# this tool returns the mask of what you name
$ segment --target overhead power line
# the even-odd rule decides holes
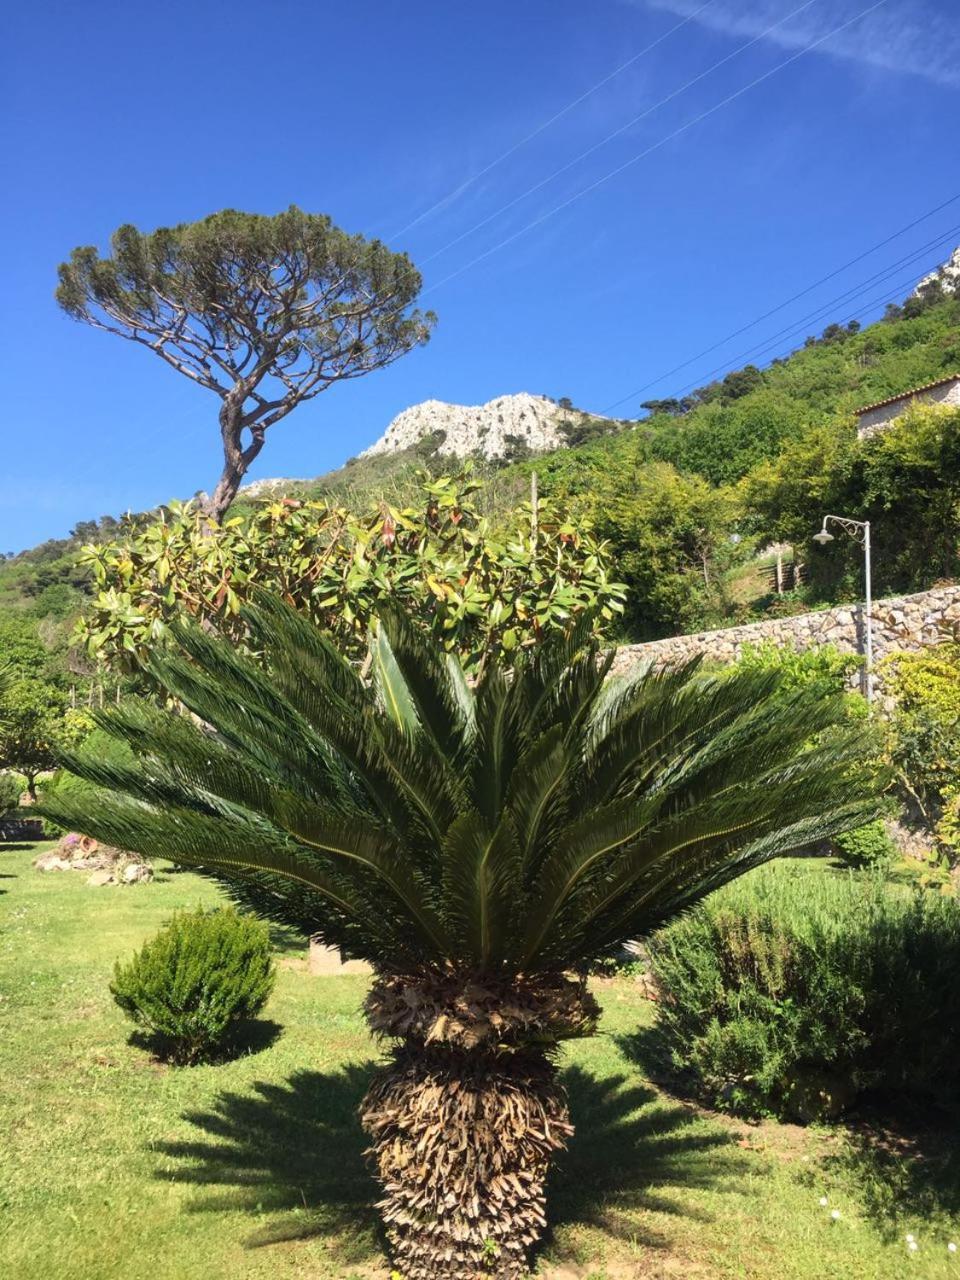
[[[652,52],[671,37],[696,19],[715,0],[706,0],[700,6],[652,42],[615,68],[566,105],[479,170],[447,193],[393,234],[390,238],[395,239],[413,228],[458,196],[556,123],[620,75]]]
[[[614,130],[569,161],[458,235],[446,244],[420,261],[425,264],[432,261],[549,184],[606,145],[644,120],[737,57],[818,1],[814,0],[805,0],[801,5],[731,52],[648,108]]]
[[[960,236],[960,223],[933,239],[819,306],[814,310],[765,338],[761,342],[735,357],[731,357],[710,373],[698,376],[690,386],[704,385],[721,370],[741,368],[744,362],[778,343],[796,330],[801,330],[868,290],[875,284],[891,276],[901,267],[919,259],[926,253]],[[863,259],[960,198],[959,194],[953,197],[821,278],[814,283],[704,350],[601,409],[599,413],[604,414],[641,395],[677,372],[716,350],[734,337],[742,334]]]
[[[665,136],[642,151],[614,168],[541,215],[424,290],[424,294],[428,294],[443,286],[546,222],[554,216],[663,146],[682,135],[720,110],[768,80],[813,50],[886,4],[888,0],[875,0],[871,4],[852,17],[806,45],[801,49]]]
[[[679,372],[776,314],[887,245],[960,199],[960,193],[957,193],[888,236],[757,317],[665,372],[607,406],[600,412],[605,413],[644,393],[659,383]]]
[[[867,312],[878,303],[890,301],[906,286],[921,279],[928,273],[925,266],[919,274],[915,268],[892,284],[889,279],[910,259],[903,259],[886,272],[880,273],[861,289],[853,291],[854,299],[843,295],[837,302],[828,304],[812,315],[804,318],[769,341],[712,370],[683,387],[678,393],[678,398],[697,387],[707,385],[721,374],[742,368],[744,360],[760,355],[771,348],[780,345],[783,339],[792,335],[796,336],[808,329],[810,320],[825,319],[839,302],[857,300],[858,304],[856,308],[835,322],[841,326]],[[868,301],[859,300],[879,281],[886,281],[885,288]],[[943,243],[954,241],[960,230],[960,224],[943,237]]]

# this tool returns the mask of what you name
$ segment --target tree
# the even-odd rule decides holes
[[[697,472],[715,485],[733,483],[764,459],[775,457],[785,441],[798,433],[807,423],[803,408],[789,394],[761,388],[729,404],[717,402],[705,406],[678,426],[672,423],[657,431],[651,442],[651,452],[682,470]]]
[[[608,479],[604,490],[581,498],[581,511],[607,545],[618,576],[627,589],[625,620],[632,634],[642,639],[671,634],[703,626],[708,618],[722,612],[724,605],[722,573],[737,555],[737,544],[730,542],[735,523],[732,490],[713,487],[699,476],[681,473],[668,463],[639,464],[631,473],[624,469]]]
[[[673,417],[681,415],[689,411],[692,406],[691,402],[688,398],[680,399],[673,397],[658,399],[651,399],[641,403],[640,407],[648,412],[650,416],[664,415]]]
[[[743,368],[730,373],[725,376],[721,384],[721,393],[723,401],[729,401],[737,399],[758,389],[763,384],[763,376],[758,368],[751,363]]]
[[[572,972],[668,920],[725,882],[770,858],[863,824],[878,808],[861,771],[861,734],[843,719],[842,701],[808,685],[783,694],[777,672],[741,670],[722,678],[699,675],[694,664],[607,685],[612,655],[601,661],[584,625],[563,640],[532,649],[510,675],[495,662],[471,688],[454,659],[397,612],[386,612],[371,640],[372,680],[368,685],[322,633],[275,598],[264,595],[247,616],[259,640],[257,660],[197,626],[178,627],[176,647],[152,657],[151,671],[193,717],[130,702],[102,716],[104,727],[134,748],[139,764],[124,768],[93,753],[68,756],[65,763],[95,789],[53,798],[42,807],[54,819],[122,848],[170,857],[219,879],[238,903],[370,961],[376,974],[364,1008],[372,1030],[394,1044],[393,1060],[374,1077],[361,1109],[384,1190],[384,1215],[399,1271],[409,1280],[517,1279],[544,1224],[544,1182],[551,1159],[572,1131],[554,1059],[558,1042],[593,1031],[598,1005]]]
[[[897,590],[910,590],[939,578],[955,578],[960,570],[960,410],[938,405],[915,404],[892,425],[861,440],[848,506],[865,513],[875,529],[875,571],[878,583]]]
[[[78,247],[59,269],[58,302],[70,316],[143,345],[181,373],[218,396],[223,469],[207,510],[219,523],[265,442],[267,430],[301,404],[334,384],[386,366],[428,338],[435,316],[411,309],[422,280],[407,255],[392,252],[379,241],[345,234],[324,215],[308,214],[293,206],[274,217],[225,210],[198,221],[143,234],[128,223],[113,233],[110,255],[101,259],[95,247]]]
[[[52,702],[48,689],[37,680],[22,678],[8,681],[0,691],[0,769],[13,769],[25,775],[28,793],[33,801],[37,800],[36,782],[39,775],[56,767],[55,747],[62,720],[62,711]]]
[[[747,524],[758,535],[801,545],[808,542],[825,512],[833,511],[872,521],[874,590],[915,591],[940,578],[954,578],[960,568],[960,411],[945,406],[917,404],[882,431],[857,440],[852,424],[813,427],[787,443],[777,460],[756,467],[739,486]],[[842,590],[855,598],[862,588],[862,551],[852,540],[840,539],[808,559],[813,588],[832,599]]]

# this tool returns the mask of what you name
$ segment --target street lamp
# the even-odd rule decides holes
[[[835,536],[828,531],[828,523],[833,521],[864,548],[865,568],[865,655],[866,695],[868,702],[873,702],[873,655],[872,632],[871,538],[869,521],[860,521],[829,514],[824,516],[821,530],[813,536],[813,541],[823,545],[833,541]]]

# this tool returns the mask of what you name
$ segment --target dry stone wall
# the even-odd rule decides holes
[[[864,607],[847,605],[790,617],[771,619],[724,629],[677,636],[641,644],[622,646],[617,652],[612,673],[627,674],[641,664],[662,665],[686,660],[701,653],[708,660],[732,663],[745,647],[769,643],[800,650],[831,644],[842,652],[864,654]],[[872,612],[874,659],[875,664],[892,651],[916,649],[953,636],[960,627],[960,585],[940,587],[925,592],[873,602]]]

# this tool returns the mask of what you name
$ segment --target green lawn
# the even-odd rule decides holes
[[[0,849],[0,1030],[4,1151],[0,1174],[0,1275],[7,1280],[242,1280],[246,1278],[341,1280],[387,1276],[355,1112],[375,1050],[358,1013],[366,980],[358,977],[312,978],[296,941],[278,935],[280,977],[256,1051],[224,1065],[177,1069],[160,1066],[127,1038],[129,1029],[106,990],[113,961],[151,934],[176,907],[214,901],[217,891],[194,875],[164,872],[152,886],[91,888],[81,873],[36,873],[30,865],[34,849]],[[563,1062],[579,1132],[555,1179],[551,1203],[554,1232],[539,1263],[542,1276],[610,1280],[638,1277],[848,1278],[960,1276],[960,1255],[947,1252],[958,1204],[946,1139],[903,1134],[881,1154],[864,1154],[846,1133],[736,1124],[663,1095],[633,1063],[636,1031],[651,1022],[651,1010],[628,979],[597,984],[605,1012],[601,1035],[567,1049]],[[909,1256],[904,1239],[913,1230],[920,1248]]]

